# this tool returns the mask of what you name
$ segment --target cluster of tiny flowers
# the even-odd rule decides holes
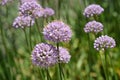
[[[72,35],[72,31],[71,31],[70,27],[61,21],[54,21],[48,24],[48,25],[44,27],[43,32],[44,38],[47,40],[55,42],[65,42],[69,41]]]
[[[32,2],[24,2],[19,8],[20,14],[27,15],[25,16],[30,16],[34,18],[35,18],[43,16],[44,13],[43,10],[42,6],[35,1],[30,1]]]
[[[87,17],[91,17],[92,16],[101,14],[104,10],[100,5],[94,4],[93,4],[89,5],[89,6],[85,8],[83,15]]]
[[[102,49],[103,50],[107,48],[112,48],[116,46],[115,40],[113,38],[106,35],[104,37],[103,35],[99,37],[94,41],[94,48],[97,50],[101,50]]]
[[[42,16],[46,17],[51,16],[55,14],[54,10],[52,8],[48,8],[48,7],[44,9],[44,15]]]
[[[30,27],[31,26],[34,24],[34,19],[33,19],[29,16],[19,16],[14,20],[13,25],[13,27],[18,28]]]
[[[12,1],[10,0],[0,0],[0,5],[5,5],[8,1]]]
[[[67,49],[60,47],[59,48],[59,62],[62,63],[68,63],[69,62],[71,57],[68,51],[67,50]]]
[[[35,65],[39,66],[43,68],[46,68],[54,65],[59,62],[60,63],[68,63],[70,61],[71,55],[70,57],[69,53],[65,48],[59,47],[59,55],[57,49],[57,48],[49,44],[45,43],[39,43],[41,44],[37,44],[34,48],[32,52],[31,59],[32,59],[32,63]]]
[[[93,21],[88,22],[85,26],[84,31],[87,33],[91,32],[96,33],[101,32],[103,29],[103,25],[99,22]]]
[[[55,47],[49,44],[45,43],[42,43],[38,44],[35,46],[33,51],[32,52],[32,56],[31,54],[33,64],[34,64],[43,68],[46,68],[52,66],[58,62],[58,55],[57,51]]]

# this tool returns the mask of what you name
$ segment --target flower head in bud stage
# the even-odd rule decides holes
[[[103,35],[99,37],[94,41],[94,48],[97,50],[103,50],[108,48],[112,48],[116,46],[115,40],[113,38],[106,35],[104,37]]]
[[[71,57],[68,51],[66,51],[68,50],[62,47],[59,47],[59,62],[62,63],[68,63],[69,62]]]
[[[46,68],[52,66],[58,62],[58,54],[56,48],[49,44],[45,43],[41,43],[39,44],[38,44],[35,46],[33,51],[32,52],[32,56],[31,54],[33,64],[39,66],[43,68]]]
[[[69,26],[61,21],[56,21],[58,20],[54,21],[50,23],[46,26],[44,27],[43,32],[44,38],[47,40],[55,42],[66,42],[70,40],[72,35],[72,32]]]
[[[30,16],[19,16],[16,18],[15,19],[13,23],[13,27],[18,28],[23,28],[33,26],[34,22],[34,18],[33,20]]]
[[[22,4],[19,8],[20,14],[21,14],[33,17],[33,18],[37,18],[43,16],[44,12],[43,9],[40,4],[39,5],[36,1],[32,1],[30,2],[26,2]]]
[[[99,22],[93,21],[88,22],[85,26],[84,31],[87,33],[91,32],[96,33],[101,32],[103,29],[103,25]]]
[[[90,4],[92,5],[87,6],[84,11],[83,15],[87,17],[90,17],[96,15],[100,15],[104,10],[100,5],[94,4]]]
[[[54,10],[52,8],[48,8],[48,7],[44,9],[44,15],[42,16],[46,17],[51,16],[55,14]]]

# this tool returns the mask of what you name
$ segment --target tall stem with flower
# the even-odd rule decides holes
[[[58,55],[58,69],[59,77],[58,75],[59,79],[59,80],[63,80],[64,74],[62,68],[61,63],[67,63],[69,61],[70,57],[70,56],[66,49],[61,48],[59,45],[60,42],[65,42],[69,41],[72,35],[72,31],[71,31],[70,27],[61,21],[55,20],[57,21],[54,21],[50,23],[45,27],[44,26],[43,33],[45,39],[56,43],[56,47]],[[64,51],[64,55],[63,52],[62,51]]]
[[[116,45],[115,40],[113,38],[106,35],[105,36],[103,35],[99,37],[94,41],[94,48],[99,51],[100,51],[101,49],[104,54],[104,59],[101,57],[101,58],[103,62],[103,66],[106,78],[106,80],[109,80],[108,67],[107,56],[106,49],[109,48],[114,48]],[[101,54],[99,55],[101,56]]]
[[[88,34],[88,43],[89,47],[88,60],[90,71],[89,69],[89,73],[88,76],[89,74],[89,79],[91,79],[91,78],[90,74],[91,70],[92,67],[91,62],[94,62],[92,61],[94,57],[93,58],[94,55],[92,51],[90,50],[92,50],[91,47],[92,47],[91,42],[94,41],[95,37],[95,35],[103,30],[103,26],[100,22],[94,21],[97,20],[95,16],[96,16],[102,13],[104,10],[100,5],[94,4],[90,4],[92,5],[87,6],[84,11],[83,15],[87,17],[88,18],[93,17],[93,21],[88,22],[85,26],[84,31],[87,33],[94,33],[92,35]],[[94,38],[92,39],[89,37],[94,36]],[[91,57],[92,55],[92,59]]]

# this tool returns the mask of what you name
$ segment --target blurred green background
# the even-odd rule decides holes
[[[99,16],[98,21],[99,21],[104,25],[104,29],[102,33],[102,34],[107,35],[108,35],[114,38],[116,42],[116,47],[108,50],[108,54],[110,54],[111,58],[108,58],[108,64],[109,62],[108,68],[110,77],[108,78],[111,80],[120,80],[120,0],[39,0],[38,2],[44,7],[50,7],[54,9],[56,14],[52,17],[50,17],[47,19],[49,23],[50,21],[58,19],[58,15],[60,16],[60,20],[62,20],[70,26],[73,32],[72,40],[68,43],[61,43],[62,46],[66,47],[69,51],[71,55],[71,59],[69,63],[67,64],[62,64],[64,71],[66,77],[65,80],[89,80],[88,76],[90,73],[91,80],[105,80],[105,75],[102,66],[101,60],[99,56],[99,52],[96,51],[93,47],[93,42],[94,38],[93,34],[89,34],[91,41],[88,41],[87,35],[84,31],[83,29],[86,23],[93,19],[86,19],[84,15],[83,17],[83,12],[86,6],[90,5],[91,4],[97,4],[101,5],[104,9],[104,12],[100,15]],[[19,1],[16,0],[11,2],[4,6],[0,6],[0,80],[42,80],[40,75],[42,70],[38,67],[33,65],[31,62],[31,52],[28,51],[28,47],[26,44],[25,36],[23,30],[21,29],[17,29],[13,28],[12,24],[14,20],[18,15],[18,13]],[[33,48],[37,43],[41,42],[39,38],[39,34],[35,26],[37,25],[33,25],[31,29],[32,29],[31,35]],[[53,80],[57,80],[55,66],[49,69],[49,70]],[[37,19],[39,25],[42,30],[43,26],[44,25],[48,24],[47,23],[43,18],[38,18],[40,19]],[[89,63],[89,56],[90,58],[90,62],[91,64],[89,68]],[[28,35],[29,28],[26,29]],[[90,47],[89,45],[88,43],[90,43]],[[89,70],[91,71],[89,74]]]

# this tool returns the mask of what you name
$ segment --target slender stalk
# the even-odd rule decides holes
[[[107,56],[106,49],[104,55],[105,53],[105,70],[106,76],[106,80],[109,80],[108,70],[107,66],[108,68],[107,61]]]
[[[93,16],[94,20],[96,20],[97,22],[98,18],[97,15],[95,15]]]
[[[90,67],[92,66],[91,63],[91,57],[92,55],[91,50],[91,46],[90,42],[91,42],[89,34],[87,35],[88,37],[88,44],[89,48],[88,59],[89,68],[89,72],[88,76],[89,80],[90,80],[91,76],[90,78],[90,73],[92,68]]]
[[[66,18],[68,24],[70,19],[69,18],[69,14],[70,4],[70,0],[66,0],[66,4],[67,4],[65,8],[66,12]]]
[[[61,64],[59,65],[61,72],[61,73],[63,77],[64,79],[65,77],[65,75],[63,71],[62,65]]]
[[[102,64],[103,69],[105,74],[105,79],[107,77],[105,69],[104,61],[103,54],[104,54],[103,51],[101,52],[99,52],[99,54]]]
[[[51,79],[48,69],[44,69],[46,70],[47,80],[51,80]]]
[[[4,55],[3,53],[4,57],[3,62],[7,63],[4,65],[4,70],[5,68],[7,72],[8,71],[7,73],[8,79],[13,80],[13,75],[10,70],[9,67],[10,69],[10,61],[11,61],[8,48],[7,47],[6,41],[6,37],[4,33],[5,30],[4,30],[3,26],[1,26],[0,27],[1,32],[0,30],[1,34],[1,37],[4,49],[5,53]],[[0,17],[0,24],[2,25],[2,22]],[[8,75],[9,75],[9,76],[8,77]]]
[[[112,57],[109,53],[108,55],[110,59],[110,63],[111,67],[113,70],[113,75],[115,78],[115,80],[117,80],[117,75],[116,77],[114,67]]]
[[[60,63],[58,64],[60,76],[60,80],[64,80],[62,78],[63,75],[62,74],[62,68]]]
[[[64,80],[62,79],[62,75],[61,68],[62,68],[60,63],[58,63],[58,68],[59,76],[59,80]],[[59,56],[59,43],[57,41],[57,48],[58,54]],[[60,57],[58,57],[58,58],[59,58]]]
[[[29,53],[30,52],[28,39],[27,37],[27,33],[25,29],[22,29],[24,33],[26,42],[28,49]]]
[[[23,29],[25,36],[27,46],[29,46],[27,38],[27,34],[25,29]]]
[[[6,54],[8,50],[7,51],[7,46],[5,40],[3,27],[1,25],[1,36],[3,44],[5,51]]]
[[[39,68],[37,68],[37,72],[39,73],[41,79],[39,80],[45,80],[45,74],[43,69]]]
[[[31,36],[31,27],[30,25],[29,34],[29,38],[30,48],[30,52],[32,49],[32,45],[31,41],[32,43]]]
[[[61,4],[61,0],[57,0],[56,11],[57,15],[57,19],[60,19],[60,12]]]
[[[107,63],[107,56],[104,50],[104,52],[102,51],[101,51],[100,56],[102,63],[105,75],[105,79],[106,78],[105,80],[109,80],[108,78],[108,74]]]
[[[35,19],[35,23],[39,34],[40,41],[42,41],[41,30],[39,27],[37,19]]]

